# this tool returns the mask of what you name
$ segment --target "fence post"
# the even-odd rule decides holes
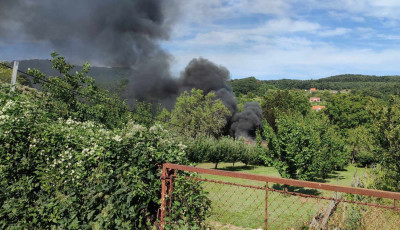
[[[165,226],[165,221],[167,206],[167,195],[168,197],[172,193],[173,185],[172,186],[173,180],[172,178],[174,174],[175,176],[175,170],[170,170],[163,164],[161,179],[162,183],[161,188],[161,206],[160,211],[161,209],[160,218],[160,228],[158,229],[164,230]],[[170,201],[170,206],[171,204],[171,199]]]
[[[268,181],[266,181],[266,187],[265,202],[265,229],[268,229],[268,189],[269,191],[268,185]]]
[[[16,81],[18,70],[19,63],[18,61],[14,61],[14,63],[11,79],[11,92],[14,92],[15,91],[15,87]]]

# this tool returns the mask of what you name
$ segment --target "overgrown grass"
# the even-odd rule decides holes
[[[224,226],[228,229],[237,228],[246,228],[250,229],[261,228],[265,226],[264,220],[265,212],[265,197],[266,193],[264,190],[211,183],[207,182],[203,184],[205,190],[209,193],[209,197],[212,201],[213,213],[209,221],[211,225],[220,227]],[[328,206],[330,201],[289,195],[278,192],[268,192],[268,224],[270,229],[308,228],[310,220]],[[276,169],[272,167],[254,166],[246,166],[241,163],[236,163],[234,167],[231,163],[220,163],[218,169],[239,172],[276,177],[280,177]],[[321,182],[326,183],[350,186],[356,173],[361,177],[367,169],[363,168],[358,168],[354,166],[348,166],[346,170],[333,173],[329,178]],[[241,179],[210,175],[202,175],[203,178],[247,185],[265,187],[265,182],[250,181]],[[332,197],[335,193],[327,191],[294,187],[289,187],[289,191],[297,192],[312,195]],[[214,163],[201,163],[197,167],[213,169]],[[275,184],[269,184],[273,189],[282,190],[283,186]]]

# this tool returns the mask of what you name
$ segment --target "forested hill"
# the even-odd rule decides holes
[[[378,86],[381,87],[386,87],[391,85],[400,83],[400,76],[376,76],[364,75],[348,74],[343,75],[339,75],[315,80],[292,80],[286,79],[265,81],[268,85],[272,85],[278,88],[285,89],[307,89],[311,88],[326,89],[336,90],[351,89],[360,89]]]
[[[130,71],[129,69],[116,67],[112,68],[100,67],[94,67],[92,66],[90,71],[88,75],[92,77],[96,80],[96,84],[104,88],[115,90],[122,85],[126,84],[129,77]],[[33,69],[34,68],[38,69],[42,72],[49,76],[53,76],[58,74],[58,72],[52,69],[52,63],[48,60],[40,60],[34,59],[36,60],[24,60],[20,61],[19,68],[20,70],[25,71],[29,68]],[[82,66],[76,66],[72,71],[74,72],[82,69]]]
[[[367,75],[346,74],[313,80],[293,80],[287,79],[262,81],[253,77],[231,80],[230,82],[236,94],[246,94],[250,92],[261,94],[266,90],[271,88],[284,89],[305,89],[316,88],[320,90],[350,90],[355,93],[360,93],[366,96],[371,96],[379,98],[385,98],[391,94],[398,94],[400,89],[400,76],[375,76]]]

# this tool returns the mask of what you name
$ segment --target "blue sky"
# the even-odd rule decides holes
[[[241,78],[252,76],[265,80],[286,78],[297,79],[313,79],[346,73],[380,75],[400,75],[400,0],[211,0],[173,0],[181,6],[180,13],[173,17],[174,22],[170,39],[166,41],[160,41],[161,46],[171,54],[172,58],[171,72],[177,77],[192,58],[203,57],[226,67],[230,70],[232,78]],[[45,43],[38,42],[34,44],[0,40],[0,58],[8,60],[19,59],[48,58],[51,51]]]
[[[173,73],[178,74],[192,58],[201,56],[226,67],[230,70],[233,79],[254,76],[260,79],[278,79],[282,78],[305,79],[312,79],[345,73],[354,73],[378,75],[400,75],[400,0],[333,0],[327,1],[313,0],[188,0],[183,2],[182,15],[176,23],[170,40],[162,43],[163,47],[171,53],[174,58],[172,69]]]

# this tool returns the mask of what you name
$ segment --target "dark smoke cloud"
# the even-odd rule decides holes
[[[156,41],[168,38],[171,25],[171,21],[165,16],[173,10],[170,6],[173,0],[55,0],[1,0],[0,11],[0,33],[5,36],[11,31],[18,31],[21,39],[31,42],[46,42],[58,51],[77,61],[89,61],[93,63],[102,65],[130,67],[136,64],[145,63],[148,58],[155,57],[164,52],[160,48]]]
[[[256,130],[261,128],[262,124],[262,111],[260,106],[259,103],[255,102],[249,102],[244,105],[243,111],[239,113],[237,113],[233,116],[230,131],[231,135],[235,137],[239,137],[241,136],[247,138],[254,138]]]
[[[131,77],[123,97],[128,99],[128,103],[133,104],[135,100],[142,100],[161,103],[169,109],[173,108],[177,96],[184,91],[194,88],[202,89],[205,93],[214,92],[230,110],[233,117],[226,118],[233,121],[231,131],[236,136],[241,135],[248,136],[252,129],[259,125],[259,113],[254,104],[247,104],[243,113],[237,113],[237,103],[231,88],[227,83],[230,78],[230,73],[225,67],[219,66],[203,58],[193,59],[181,74],[180,78],[172,78],[170,71],[171,56],[159,47],[159,42],[168,38],[174,21],[179,15],[178,0],[35,0],[0,0],[0,40],[32,43],[40,42],[61,53],[74,63],[81,63],[85,60],[96,65],[131,68]]]
[[[230,111],[232,115],[236,113],[237,109],[237,102],[235,98],[231,87],[226,83],[230,78],[230,74],[229,70],[222,66],[218,66],[206,59],[202,58],[198,58],[192,60],[181,74],[180,81],[180,92],[194,88],[203,90],[205,94],[211,92],[215,92],[217,96],[224,104]]]

